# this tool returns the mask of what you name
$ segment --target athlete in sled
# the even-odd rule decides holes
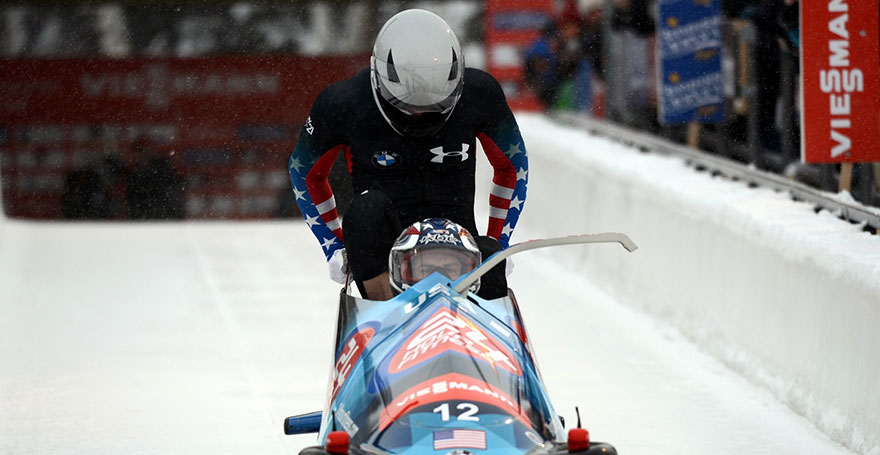
[[[341,293],[335,342],[335,354],[325,411],[286,418],[285,434],[319,433],[319,445],[301,450],[300,455],[351,454],[561,454],[566,453],[613,454],[617,451],[609,444],[590,441],[589,433],[578,423],[566,433],[563,420],[552,407],[535,361],[514,293],[489,301],[476,296],[482,274],[514,253],[539,247],[578,243],[618,242],[631,252],[637,247],[623,234],[596,234],[532,241],[514,245],[483,260],[469,231],[445,219],[428,219],[408,227],[396,241],[388,262],[392,285],[399,294],[387,301],[364,300],[349,294],[347,286]]]

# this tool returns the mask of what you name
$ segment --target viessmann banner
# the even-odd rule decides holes
[[[0,63],[0,119],[4,124],[37,123],[71,124],[87,122],[174,122],[178,124],[198,124],[207,120],[228,122],[249,121],[292,122],[298,126],[305,119],[311,102],[324,85],[352,74],[366,62],[351,58],[329,57],[324,58],[280,57],[273,56],[188,59],[121,59],[8,60]]]
[[[878,49],[878,0],[801,0],[801,64],[803,80],[802,93],[802,161],[809,163],[868,162],[880,160],[880,57]]]

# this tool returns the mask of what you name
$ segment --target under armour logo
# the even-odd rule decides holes
[[[468,151],[469,149],[469,144],[465,143],[462,143],[462,150],[456,151],[454,150],[450,152],[444,152],[443,147],[436,147],[429,150],[436,156],[430,160],[431,162],[438,163],[443,163],[445,157],[453,157],[457,156],[461,157],[461,162],[466,161],[469,157]]]

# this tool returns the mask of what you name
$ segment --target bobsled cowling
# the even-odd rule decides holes
[[[489,257],[476,269],[454,281],[438,273],[431,274],[389,301],[369,301],[341,292],[338,312],[333,366],[324,411],[288,418],[284,425],[286,434],[318,431],[320,446],[305,448],[299,455],[326,455],[330,453],[379,454],[510,455],[514,454],[559,455],[566,453],[616,455],[616,450],[609,444],[590,441],[588,432],[579,425],[564,435],[562,420],[551,404],[541,378],[513,292],[501,299],[485,300],[467,291],[471,283],[506,257],[522,251],[549,246],[591,243],[618,243],[631,252],[638,247],[626,236],[615,232],[535,240],[516,244]]]
[[[454,283],[444,276],[434,273],[389,301],[370,301],[342,293],[339,308],[334,366],[318,441],[324,441],[330,431],[344,430],[351,436],[351,446],[365,451],[397,454],[437,452],[448,453],[455,447],[487,454],[525,453],[541,445],[562,441],[564,437],[562,425],[548,398],[533,359],[513,293],[506,297],[488,301],[473,295],[463,296],[452,291]]]

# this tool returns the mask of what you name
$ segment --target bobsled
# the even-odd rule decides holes
[[[591,440],[587,429],[581,427],[580,418],[566,430],[564,420],[554,409],[535,361],[526,328],[514,293],[510,289],[505,297],[486,301],[468,290],[480,276],[512,254],[531,249],[557,245],[616,242],[631,252],[637,248],[624,234],[607,233],[528,241],[516,244],[489,257],[471,272],[453,281],[436,271],[388,301],[365,300],[348,293],[348,286],[340,292],[334,354],[324,410],[285,418],[285,434],[318,433],[318,445],[302,449],[299,455],[360,454],[551,455],[573,453],[590,455],[618,453],[611,444]]]

